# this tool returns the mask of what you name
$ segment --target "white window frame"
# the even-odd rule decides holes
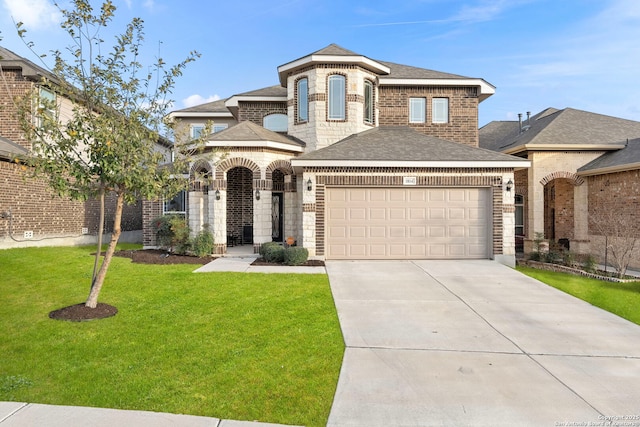
[[[374,87],[373,83],[369,80],[364,80],[364,108],[363,112],[364,116],[364,123],[369,124],[374,124]]]
[[[228,128],[228,124],[225,123],[217,124],[214,123],[212,126],[212,133],[216,133],[224,130]]]
[[[205,128],[205,124],[191,124],[190,127],[190,137],[191,139],[195,139],[200,137]]]
[[[449,123],[449,98],[432,98],[432,123],[437,124]]]
[[[181,190],[180,192],[175,195],[172,199],[168,200],[164,199],[163,202],[163,214],[167,214],[186,215],[187,205],[186,207],[187,199],[187,195],[185,190]],[[182,203],[183,210],[169,210],[168,207],[172,201],[177,200],[179,201],[178,205]]]
[[[425,123],[426,119],[426,98],[422,97],[410,97],[409,100],[409,123]]]
[[[286,114],[278,113],[273,113],[267,115],[263,117],[263,127],[269,130],[276,132],[288,132],[288,118]]]
[[[329,120],[346,120],[346,77],[343,75],[335,74],[328,77],[328,97],[327,101],[328,109],[328,114],[327,116]]]
[[[38,121],[38,126],[42,126],[42,117],[45,115],[49,116],[51,119],[56,120],[57,118],[56,110],[57,106],[57,96],[55,92],[43,86],[39,86],[38,91],[38,111],[37,115]],[[42,101],[46,99],[48,105],[44,105],[46,104]]]
[[[297,98],[296,102],[297,106],[297,122],[308,122],[309,118],[309,107],[308,98],[309,93],[308,84],[308,78],[301,78],[296,82],[297,88]],[[301,86],[304,82],[304,88]]]

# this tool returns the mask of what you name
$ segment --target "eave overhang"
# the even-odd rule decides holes
[[[315,64],[349,64],[358,65],[375,73],[381,75],[385,75],[390,73],[390,68],[378,62],[361,55],[329,55],[313,54],[299,59],[280,66],[278,68],[279,79],[282,86],[287,88],[287,78],[288,74],[300,68]]]
[[[232,112],[185,112],[181,113],[177,112],[168,113],[168,117],[172,119],[181,118],[233,118]]]
[[[208,141],[203,145],[208,148],[220,147],[227,148],[236,147],[241,148],[245,148],[249,147],[253,148],[257,147],[274,149],[291,152],[300,153],[304,152],[304,148],[292,145],[274,141],[256,140],[254,141]]]
[[[626,172],[631,170],[635,170],[640,169],[640,162],[635,162],[637,163],[632,163],[601,168],[594,169],[585,171],[578,171],[577,174],[579,176],[593,176],[613,173]]]
[[[485,168],[490,169],[501,168],[518,169],[529,168],[531,164],[530,160],[511,161],[403,161],[381,160],[374,161],[370,160],[315,160],[291,159],[292,166],[298,171],[304,168],[315,167],[356,167],[369,168],[373,167],[386,168],[467,168],[472,169]]]
[[[398,79],[387,77],[380,77],[377,83],[381,86],[387,85],[390,86],[444,86],[449,87],[453,86],[457,87],[464,86],[477,87],[480,89],[479,98],[481,102],[494,94],[496,89],[495,87],[483,79]]]
[[[625,145],[615,144],[524,144],[501,151],[503,153],[513,155],[530,151],[616,151],[625,148]]]

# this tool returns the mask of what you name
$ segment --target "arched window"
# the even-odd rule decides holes
[[[263,117],[263,127],[272,131],[277,132],[287,132],[288,128],[288,118],[286,114],[274,113]]]
[[[330,75],[328,82],[328,120],[345,120],[346,100],[346,80],[344,76],[340,75]]]
[[[297,81],[297,98],[296,102],[297,106],[297,122],[308,122],[308,79],[304,78]]]

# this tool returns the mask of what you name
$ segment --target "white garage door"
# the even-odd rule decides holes
[[[326,188],[326,259],[442,259],[489,258],[490,225],[489,190],[478,188]]]

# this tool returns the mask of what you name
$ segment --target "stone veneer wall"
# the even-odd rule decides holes
[[[401,86],[385,86],[378,87],[379,93],[378,105],[379,109],[379,126],[408,126],[422,133],[443,139],[460,143],[474,147],[478,147],[478,89],[474,87],[431,87],[417,86],[413,87]],[[421,97],[426,98],[426,114],[425,123],[409,123],[409,101],[410,97]],[[432,98],[449,98],[449,123],[432,123]]]

